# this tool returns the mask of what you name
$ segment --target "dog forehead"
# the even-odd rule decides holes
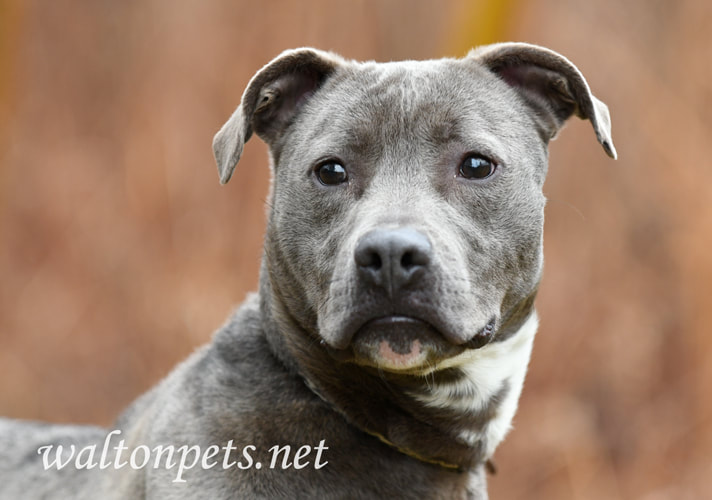
[[[407,123],[416,123],[426,121],[434,123],[441,122],[454,116],[462,104],[470,100],[476,93],[477,81],[486,81],[488,76],[484,70],[476,66],[468,68],[456,60],[437,60],[435,61],[413,61],[382,63],[358,63],[346,67],[330,81],[324,91],[340,99],[347,116],[365,121],[372,126],[374,115],[383,121],[397,123],[403,119]]]
[[[348,88],[360,90],[359,97],[367,97],[381,104],[394,97],[402,102],[414,104],[439,98],[450,100],[459,96],[460,92],[478,81],[498,80],[497,78],[476,62],[463,60],[445,59],[418,61],[398,61],[381,63],[373,62],[356,62],[342,66],[342,70],[331,82],[338,85],[340,76]]]
[[[509,135],[520,125],[523,134],[532,129],[521,110],[519,100],[507,84],[474,61],[442,59],[438,60],[379,63],[348,63],[337,70],[324,84],[309,102],[302,119],[310,121],[310,127],[300,127],[300,133],[307,133],[306,141],[312,146],[324,145],[337,143],[344,147],[353,149],[364,155],[376,155],[389,146],[419,145],[434,146],[456,141],[467,143],[478,137],[501,137]]]

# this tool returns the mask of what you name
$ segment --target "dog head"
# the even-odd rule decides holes
[[[323,349],[342,362],[399,374],[424,374],[459,365],[468,352],[514,334],[531,312],[542,269],[542,237],[545,199],[541,190],[547,170],[547,145],[572,114],[589,120],[606,153],[615,158],[607,107],[593,96],[581,73],[566,59],[550,50],[526,44],[510,43],[483,47],[460,59],[389,63],[357,63],[313,48],[287,51],[262,68],[251,80],[236,111],[215,137],[213,145],[222,184],[229,180],[246,142],[254,132],[270,146],[273,179],[263,270],[280,316],[288,316],[315,349]]]

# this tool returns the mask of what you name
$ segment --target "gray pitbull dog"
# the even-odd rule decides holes
[[[463,58],[418,62],[358,63],[315,49],[290,50],[276,58],[253,76],[236,111],[217,134],[213,145],[222,184],[229,180],[247,141],[254,132],[269,145],[273,182],[259,288],[216,333],[211,344],[198,351],[121,415],[113,430],[0,421],[0,499],[57,499],[400,498],[426,499],[486,498],[485,466],[511,426],[538,322],[533,305],[542,271],[542,241],[545,199],[541,189],[547,172],[548,143],[572,114],[590,121],[606,153],[615,158],[607,107],[593,96],[579,70],[563,56],[544,48],[518,42],[481,47]]]

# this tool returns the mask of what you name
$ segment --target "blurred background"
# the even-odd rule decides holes
[[[610,106],[619,161],[609,160],[597,143],[589,123],[574,119],[552,145],[547,187],[546,267],[538,302],[541,325],[514,430],[496,453],[499,473],[489,481],[492,499],[698,499],[712,496],[712,108],[712,3],[704,0],[586,0],[432,1],[418,0],[270,1],[16,2],[0,0],[0,414],[22,418],[109,425],[121,410],[203,342],[256,284],[268,184],[266,147],[257,139],[250,142],[229,186],[220,186],[211,151],[212,136],[235,108],[250,75],[285,48],[308,45],[336,51],[349,58],[384,60],[464,55],[473,45],[508,40],[536,42],[563,53],[581,69],[597,96]]]

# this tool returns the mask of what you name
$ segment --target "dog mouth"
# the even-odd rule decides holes
[[[449,341],[434,327],[428,322],[418,318],[400,315],[388,315],[368,320],[357,330],[346,349],[329,349],[332,355],[341,361],[354,363],[363,366],[391,372],[410,374],[423,374],[432,371],[443,360],[454,357],[469,348],[479,348],[487,342],[493,333],[494,323],[490,322],[470,341],[458,345]]]

